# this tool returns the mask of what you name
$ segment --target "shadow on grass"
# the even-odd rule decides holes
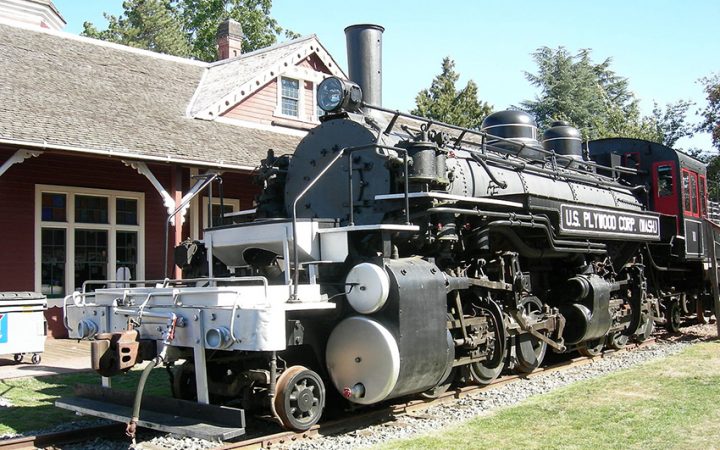
[[[50,428],[63,423],[81,420],[72,412],[55,407],[54,403],[58,398],[74,395],[74,386],[78,384],[100,384],[100,376],[94,373],[77,373],[70,374],[0,380],[0,434],[11,433],[19,433]],[[160,368],[152,371],[144,392],[149,395],[170,396],[170,389],[167,375],[164,369]],[[141,370],[133,370],[126,374],[112,378],[113,387],[134,392],[140,376]]]

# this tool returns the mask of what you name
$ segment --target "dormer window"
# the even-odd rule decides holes
[[[300,80],[282,77],[281,82],[282,89],[281,96],[281,113],[286,116],[299,117],[299,110],[300,96],[299,81]]]

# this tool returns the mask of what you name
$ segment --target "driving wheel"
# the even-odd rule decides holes
[[[469,370],[472,378],[475,383],[481,385],[488,385],[499,376],[505,366],[507,355],[507,335],[504,324],[502,312],[497,304],[491,300],[483,300],[483,309],[487,316],[490,324],[490,330],[492,334],[492,352],[489,358],[485,361],[469,364]]]
[[[538,368],[544,359],[547,349],[547,342],[544,341],[528,333],[524,333],[515,337],[515,349],[516,362],[512,370],[519,374],[527,374]],[[532,322],[537,321],[542,314],[542,305],[538,299],[534,297],[526,297],[521,302],[521,306],[524,310],[526,319]]]

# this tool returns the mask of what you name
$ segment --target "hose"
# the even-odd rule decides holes
[[[157,356],[144,368],[139,381],[134,400],[132,415],[131,419],[126,428],[126,435],[133,439],[133,444],[135,439],[137,423],[139,419],[143,390],[150,373],[150,371],[162,362],[162,356]]]

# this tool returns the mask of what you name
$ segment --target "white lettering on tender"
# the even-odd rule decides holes
[[[640,232],[650,234],[657,234],[658,232],[657,225],[657,221],[652,219],[640,218],[639,221],[639,226]]]
[[[579,212],[575,210],[566,209],[565,212],[565,221],[568,227],[580,227]]]
[[[607,230],[612,231],[617,230],[617,218],[613,215],[595,212],[593,214],[595,222],[596,228],[603,230]]]
[[[618,221],[619,223],[619,230],[621,231],[634,232],[636,231],[635,226],[635,219],[631,217],[624,216],[620,216]]]

